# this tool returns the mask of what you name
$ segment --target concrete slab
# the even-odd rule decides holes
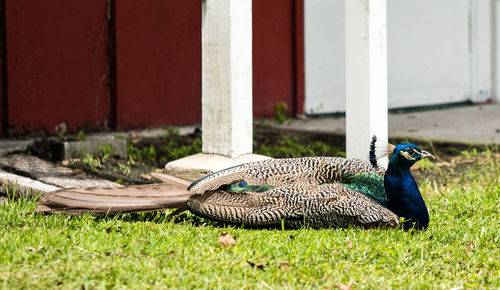
[[[55,155],[63,157],[61,160],[68,160],[72,158],[79,158],[82,152],[88,153],[98,157],[99,153],[99,147],[106,145],[111,145],[114,149],[114,155],[118,156],[123,159],[127,158],[127,145],[125,139],[107,138],[100,138],[96,139],[91,139],[80,141],[62,142],[63,152]]]
[[[271,157],[257,154],[245,154],[235,158],[232,158],[216,154],[208,154],[201,153],[189,156],[167,163],[165,167],[166,173],[194,181],[208,174],[227,168],[246,163],[268,159]]]
[[[4,156],[11,153],[18,151],[23,151],[27,149],[29,145],[30,145],[35,141],[33,140],[1,140],[0,143],[0,157]]]
[[[9,188],[9,192],[12,193],[14,188],[16,188],[16,196],[31,197],[35,197],[40,193],[52,191],[60,189],[60,187],[52,185],[47,184],[30,178],[21,176],[11,173],[5,171],[0,168],[0,191],[3,195],[7,193],[7,188]]]
[[[18,154],[7,156],[0,158],[0,167],[6,171],[15,173],[5,177],[6,182],[14,183],[18,180],[22,180],[27,182],[27,186],[33,182],[28,180],[33,180],[45,184],[40,188],[36,187],[37,190],[45,191],[49,191],[61,188],[86,187],[121,187],[122,185],[106,180],[85,174],[84,172],[61,166],[34,156]],[[54,186],[56,187],[43,187],[46,185]]]
[[[486,104],[428,111],[396,114],[389,114],[389,137],[395,137],[450,142],[477,144],[500,144],[500,104]],[[328,117],[326,118],[307,118],[299,120],[293,120],[284,124],[272,124],[273,127],[291,130],[304,130],[345,135],[345,117]]]

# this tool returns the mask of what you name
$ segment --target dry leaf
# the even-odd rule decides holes
[[[247,259],[247,263],[251,265],[249,266],[260,269],[264,269],[264,265],[263,264],[255,263],[252,262],[248,260]]]
[[[140,177],[147,180],[151,180],[152,178],[152,176],[148,174],[144,174],[142,173],[141,172]]]
[[[57,233],[58,235],[62,234],[63,230],[63,229],[59,230]]]
[[[33,252],[37,252],[41,250],[42,248],[43,250],[43,246],[41,246],[35,249],[34,247],[26,247],[25,249]]]
[[[231,235],[227,232],[222,232],[219,237],[219,243],[222,247],[226,247],[230,245],[232,245],[232,246],[236,245],[236,241],[233,237],[232,235]]]
[[[279,268],[282,269],[286,269],[290,268],[289,264],[287,263],[284,263],[280,264]]]
[[[337,287],[342,290],[352,290],[352,286],[353,282],[352,279],[347,285],[338,283],[334,285]]]
[[[70,175],[76,175],[86,173],[81,169],[74,169],[72,170]]]
[[[350,248],[354,247],[353,246],[353,242],[352,241],[348,241],[347,246]]]
[[[476,244],[474,242],[470,242],[468,245],[467,250],[469,252],[476,247]]]
[[[64,166],[68,166],[70,163],[70,161],[68,160],[64,160],[60,163]]]

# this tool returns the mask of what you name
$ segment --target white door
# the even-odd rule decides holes
[[[483,101],[491,96],[490,81],[490,41],[486,39],[489,34],[489,12],[487,4],[476,4],[489,1],[461,0],[388,0],[388,50],[389,108],[395,108],[459,102],[470,100]],[[344,0],[306,0],[305,5],[305,114],[315,114],[341,112],[345,111],[344,72],[344,38],[345,34],[344,15]]]

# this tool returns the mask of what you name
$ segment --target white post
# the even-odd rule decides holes
[[[346,82],[346,149],[348,158],[355,158],[368,159],[369,145],[372,135],[376,134],[379,140],[386,141],[388,137],[387,86],[387,0],[345,0],[346,34],[345,44],[346,50],[345,70]],[[380,165],[386,165],[387,160],[380,160]]]
[[[470,62],[470,91],[472,102],[482,103],[491,100],[492,94],[492,60],[492,40],[493,18],[492,20],[493,2],[490,0],[485,0],[481,1],[470,1],[470,49],[471,53]]]
[[[233,157],[252,152],[252,14],[252,0],[205,0],[202,34],[202,130],[203,152],[220,154]]]

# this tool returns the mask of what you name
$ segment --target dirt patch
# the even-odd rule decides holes
[[[142,184],[160,182],[151,177],[150,173],[154,171],[161,171],[167,162],[200,152],[201,148],[201,131],[197,130],[188,135],[180,135],[173,129],[166,129],[164,136],[157,138],[137,138],[128,140],[128,159],[121,159],[111,155],[107,156],[84,156],[80,158],[59,162],[65,166],[82,170],[89,174],[124,184]],[[254,152],[277,158],[312,156],[345,156],[345,136],[314,132],[277,129],[264,125],[254,127]],[[484,146],[477,146],[460,144],[419,142],[414,142],[423,149],[433,153],[438,158],[433,164],[438,164],[443,176],[459,176],[461,172],[473,165],[466,162],[457,162],[456,156],[461,155],[463,151],[471,150],[479,152],[488,149]],[[43,146],[30,148],[28,153],[36,155],[49,160],[52,155],[47,151],[51,148],[47,142],[41,142]],[[429,173],[429,168],[422,166],[416,166],[414,172],[417,178]],[[400,139],[390,139],[392,144],[409,141]],[[446,177],[437,177],[440,183],[446,183]]]

